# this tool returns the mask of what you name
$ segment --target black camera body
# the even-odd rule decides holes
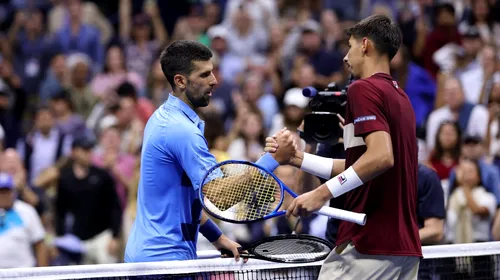
[[[347,92],[348,86],[341,89],[334,83],[330,83],[326,89],[322,91],[318,91],[312,87],[307,87],[303,89],[303,95],[312,98],[308,104],[312,111],[304,117],[304,126],[303,139],[308,143],[327,143],[334,144],[338,143],[339,139],[343,135],[343,131],[339,124],[340,121],[336,114],[338,114],[344,118],[345,112],[345,106],[347,102]]]

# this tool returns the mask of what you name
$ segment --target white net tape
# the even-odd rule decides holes
[[[27,268],[9,269],[0,269],[0,279],[23,279],[27,280],[34,279],[40,280],[49,279],[53,280],[64,279],[78,279],[108,277],[122,277],[140,275],[154,275],[163,274],[168,275],[226,271],[249,271],[279,269],[288,269],[318,266],[322,265],[322,261],[313,263],[295,264],[287,264],[251,259],[245,264],[241,261],[237,263],[233,258],[221,259],[219,251],[213,250],[198,252],[199,260],[145,263],[92,265],[88,265],[57,267]],[[423,246],[424,259],[433,259],[459,257],[493,255],[500,255],[500,242],[488,242],[484,243],[449,245]]]

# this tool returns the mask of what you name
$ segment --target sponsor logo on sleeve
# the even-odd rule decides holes
[[[355,124],[366,121],[375,120],[376,120],[376,116],[374,115],[370,115],[368,116],[362,116],[355,119],[354,119],[353,123]]]

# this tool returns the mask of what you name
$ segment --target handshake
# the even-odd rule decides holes
[[[276,161],[282,165],[290,164],[296,167],[300,167],[299,158],[303,158],[303,153],[299,150],[297,145],[296,138],[287,128],[282,128],[279,132],[272,136],[266,138],[266,143],[264,151],[271,154]]]

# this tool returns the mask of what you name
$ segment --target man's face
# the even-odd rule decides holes
[[[213,65],[211,60],[207,61],[194,61],[194,69],[191,73],[187,78],[186,91],[186,95],[189,101],[193,106],[195,108],[208,106],[214,88],[217,84],[217,80],[213,73]]]
[[[0,209],[6,209],[12,207],[14,200],[14,191],[10,189],[9,189],[4,188],[0,189]]]
[[[479,143],[471,142],[473,143],[464,143],[462,146],[462,155],[466,158],[472,160],[478,160],[482,158],[483,154],[483,146]]]
[[[89,166],[91,162],[91,149],[86,149],[79,147],[75,147],[74,149],[73,147],[72,156],[73,160],[77,163],[84,166]]]
[[[362,73],[361,74],[361,70],[364,64],[364,55],[366,48],[366,39],[361,39],[359,40],[352,37],[349,40],[349,48],[348,52],[344,58],[344,61],[347,65],[349,70],[355,78],[360,78]]]
[[[464,96],[463,95],[462,90],[458,81],[454,79],[447,79],[449,80],[445,81],[444,88],[444,98],[445,104],[449,105],[452,109],[458,109],[463,103]]]
[[[313,31],[309,31],[302,34],[302,38],[301,42],[303,50],[307,51],[308,52],[314,52],[318,50],[320,48],[321,44],[321,38],[319,34]]]
[[[121,97],[119,103],[120,108],[118,111],[116,115],[118,119],[119,124],[122,126],[127,126],[132,122],[136,115],[136,104],[133,98],[127,97]]]
[[[41,111],[37,113],[36,122],[36,127],[44,133],[45,133],[49,132],[52,128],[54,124],[54,122],[53,117],[51,112],[47,110],[41,110]]]
[[[482,42],[480,38],[470,37],[464,37],[462,40],[462,45],[466,55],[469,56],[474,57],[478,54],[481,49],[482,45]]]

